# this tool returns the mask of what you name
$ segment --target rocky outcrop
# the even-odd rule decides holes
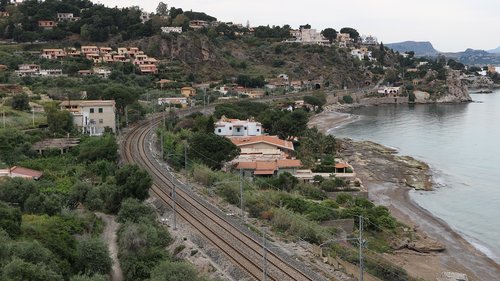
[[[426,237],[420,237],[417,234],[417,239],[411,240],[407,238],[403,239],[396,239],[391,242],[391,247],[396,250],[401,250],[406,249],[414,251],[421,253],[425,253],[440,252],[444,251],[446,248],[443,243],[433,239]]]
[[[485,76],[468,76],[463,79],[463,80],[467,85],[469,89],[491,89],[494,87],[494,83],[489,77]]]
[[[468,91],[467,85],[462,81],[460,71],[449,70],[447,75],[446,84],[448,89],[447,94],[443,96],[436,100],[436,102],[441,103],[469,102],[473,100],[472,99]]]

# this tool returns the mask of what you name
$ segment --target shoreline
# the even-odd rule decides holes
[[[415,226],[419,234],[437,240],[446,246],[446,250],[442,252],[423,255],[418,255],[414,252],[400,252],[393,254],[384,254],[385,257],[406,269],[409,274],[433,280],[443,271],[452,271],[466,273],[470,280],[496,280],[500,274],[500,265],[486,254],[476,247],[457,231],[452,228],[448,223],[421,206],[411,198],[411,192],[423,192],[410,187],[405,181],[401,182],[382,173],[382,176],[374,172],[364,164],[371,159],[360,159],[351,155],[349,160],[369,191],[369,199],[378,204],[388,207],[394,217],[405,224]],[[331,111],[324,111],[314,116],[307,125],[315,127],[325,134],[336,128],[346,125],[360,118],[351,114],[335,111],[332,107]],[[375,143],[367,145],[368,142],[358,142],[350,140],[341,140],[351,146],[355,154],[378,149],[372,146],[376,145],[393,151],[395,150]],[[395,159],[402,156],[395,151]],[[390,164],[401,165],[396,160]],[[414,158],[404,156],[405,160]]]

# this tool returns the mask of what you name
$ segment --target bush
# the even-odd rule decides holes
[[[351,95],[344,95],[342,99],[344,103],[351,104],[354,102],[354,101]]]
[[[127,197],[136,198],[142,200],[146,199],[149,195],[149,190],[152,185],[152,179],[149,174],[145,171],[141,169],[136,165],[126,164],[117,171],[115,175],[116,182],[121,194],[122,198],[129,198]]]
[[[156,218],[155,211],[151,207],[136,199],[132,198],[128,198],[123,201],[117,217],[117,221],[121,223],[129,222],[133,222],[137,223],[142,220],[145,220],[153,222]]]
[[[94,238],[89,238],[87,237],[80,241],[79,242],[76,248],[76,255],[75,264],[77,267],[78,272],[84,273],[88,275],[99,274],[107,274],[111,270],[112,262],[111,258],[110,258],[107,246],[102,240]]]
[[[79,148],[79,152],[78,161],[91,162],[99,160],[105,160],[115,162],[118,158],[118,146],[115,137],[111,135],[106,135],[102,137],[93,137],[89,138],[80,144]]]
[[[17,237],[21,232],[21,211],[17,208],[13,208],[4,203],[0,201],[0,229],[5,230],[8,235],[13,238]]]

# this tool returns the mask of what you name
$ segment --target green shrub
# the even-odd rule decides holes
[[[354,101],[351,95],[344,95],[342,99],[344,103],[351,104],[354,102]]]

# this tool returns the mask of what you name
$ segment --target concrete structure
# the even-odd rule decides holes
[[[16,70],[15,73],[20,77],[31,76],[35,76],[39,73],[40,69],[40,65],[34,64],[22,64],[18,66],[19,70]]]
[[[442,272],[438,278],[435,280],[440,281],[467,281],[469,280],[467,275],[462,273],[452,272]]]
[[[39,20],[38,22],[38,26],[45,29],[52,29],[56,26],[56,22],[51,20]]]
[[[179,105],[183,108],[186,108],[188,105],[188,99],[184,97],[172,97],[170,98],[158,98],[158,105]]]
[[[43,77],[54,77],[63,76],[63,74],[62,69],[40,69],[38,73],[38,76]]]
[[[198,20],[191,20],[189,23],[189,27],[196,30],[199,29],[205,28],[209,26],[209,22],[208,21]]]
[[[65,101],[60,104],[60,109],[70,111],[73,115],[73,120],[76,127],[84,133],[89,135],[98,136],[103,134],[106,128],[109,128],[112,132],[116,132],[116,117],[115,100],[78,100],[76,101]]]
[[[162,33],[168,34],[171,33],[179,33],[179,34],[183,32],[182,27],[161,27]]]
[[[43,49],[41,53],[41,57],[43,58],[50,59],[58,59],[66,57],[66,52],[62,49]]]
[[[43,174],[43,172],[26,168],[18,166],[13,166],[13,167],[6,169],[0,169],[0,177],[9,177],[13,178],[17,177],[30,180],[37,180],[41,178]]]
[[[215,123],[215,129],[214,133],[220,136],[236,136],[242,137],[253,136],[258,136],[262,135],[262,124],[251,119],[247,120],[231,119],[222,116],[220,120]]]
[[[85,56],[87,56],[87,54],[99,54],[99,48],[96,46],[81,46],[81,53]]]

